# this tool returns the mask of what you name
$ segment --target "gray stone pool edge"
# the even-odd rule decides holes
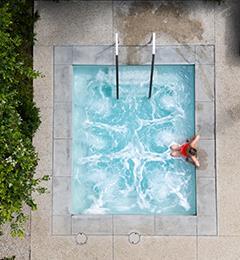
[[[143,235],[157,235],[161,236],[170,235],[178,236],[207,235],[217,235],[216,181],[215,156],[215,117],[214,113],[215,109],[214,103],[215,99],[214,78],[214,46],[210,45],[156,46],[156,55],[155,60],[156,64],[195,64],[195,104],[196,132],[201,134],[200,149],[207,155],[208,161],[207,166],[196,170],[197,202],[197,216],[173,216],[151,215],[71,215],[69,211],[71,195],[71,119],[72,108],[71,106],[72,72],[72,65],[87,64],[99,64],[114,65],[114,45],[91,46],[83,45],[80,46],[54,46],[54,117],[53,140],[53,181],[52,212],[52,234],[61,236],[68,235],[74,235],[80,232],[86,233],[88,235],[125,235],[135,231]],[[120,64],[151,64],[151,46],[121,46],[119,50],[119,60]]]

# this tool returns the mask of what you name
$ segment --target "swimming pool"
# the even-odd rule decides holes
[[[146,98],[148,94],[150,66],[120,66],[120,99],[116,101],[115,92],[115,66],[104,66],[82,65],[73,67],[74,73],[72,111],[72,214],[151,214],[174,215],[196,215],[195,168],[181,159],[174,159],[169,154],[169,146],[174,143],[182,143],[188,137],[194,134],[195,119],[194,69],[194,65],[156,65],[154,73],[153,94],[151,99]]]

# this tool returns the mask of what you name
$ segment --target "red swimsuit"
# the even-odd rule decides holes
[[[188,150],[190,146],[190,144],[188,143],[186,143],[180,146],[180,153],[181,153],[183,157],[188,157]]]

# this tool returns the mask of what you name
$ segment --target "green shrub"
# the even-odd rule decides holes
[[[32,85],[27,83],[20,89],[19,90],[19,98],[20,102],[17,110],[21,116],[22,121],[21,128],[24,134],[29,137],[31,138],[34,134],[39,126],[40,122],[39,114],[39,110],[36,106],[32,99],[32,94],[30,93],[30,89]]]
[[[203,0],[206,2],[214,2],[212,3],[216,2],[220,5],[222,3],[224,3],[224,0]]]
[[[39,186],[41,179],[46,180],[47,176],[40,179],[34,179],[34,172],[37,165],[37,156],[32,145],[31,139],[22,134],[21,127],[21,119],[16,109],[18,105],[16,97],[18,93],[12,93],[8,94],[0,94],[0,148],[1,146],[0,155],[0,203],[0,224],[7,222],[11,222],[12,234],[20,236],[24,234],[22,226],[26,218],[22,211],[23,203],[25,203],[33,209],[36,209],[36,205],[33,200],[32,194],[35,190],[41,193],[46,190]]]
[[[0,59],[3,63],[0,69],[0,75],[5,76],[4,84],[3,88],[7,88],[13,90],[17,89],[18,93],[19,104],[17,109],[22,119],[22,123],[21,127],[25,135],[32,137],[40,123],[39,112],[33,100],[32,80],[40,74],[32,70],[32,48],[34,39],[33,26],[38,17],[37,13],[32,16],[32,10],[31,1],[6,0],[2,0],[0,6],[2,5],[0,21],[0,40],[1,38],[0,47]]]
[[[32,62],[31,55],[28,51],[29,46],[26,46],[26,42],[33,43],[32,27],[28,35],[26,32],[21,21],[31,20],[33,25],[34,18],[31,13],[27,13],[26,11],[29,6],[29,1],[10,0],[12,1],[1,1],[0,6],[0,107],[0,229],[3,224],[10,223],[13,236],[23,236],[24,232],[23,225],[27,218],[23,211],[24,205],[28,205],[33,210],[37,208],[32,196],[34,192],[43,193],[47,190],[39,185],[42,180],[48,180],[48,175],[41,178],[35,178],[34,175],[38,160],[37,155],[32,144],[32,137],[40,123],[38,109],[33,101],[32,80],[39,76],[39,73],[32,69]],[[20,17],[23,14],[29,17]],[[22,8],[26,10],[19,12]],[[17,25],[16,21],[20,22]]]
[[[10,257],[5,257],[0,259],[1,260],[13,260],[17,258],[14,256]]]

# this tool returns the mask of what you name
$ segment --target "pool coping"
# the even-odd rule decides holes
[[[81,232],[87,235],[125,235],[135,231],[141,235],[154,236],[217,236],[216,171],[215,105],[215,50],[214,45],[156,45],[155,64],[195,64],[195,129],[201,136],[199,147],[200,157],[208,158],[208,162],[200,162],[205,166],[196,170],[196,182],[197,216],[191,216],[133,215],[71,215],[70,210],[71,188],[71,115],[72,109],[71,96],[73,72],[72,65],[91,64],[114,65],[114,45],[69,45],[65,46],[54,46],[54,76],[53,119],[54,123],[53,130],[53,162],[52,229],[52,235],[65,236],[72,236]],[[132,64],[151,65],[151,46],[147,45],[137,46],[129,46],[125,45],[119,47],[119,64]]]

